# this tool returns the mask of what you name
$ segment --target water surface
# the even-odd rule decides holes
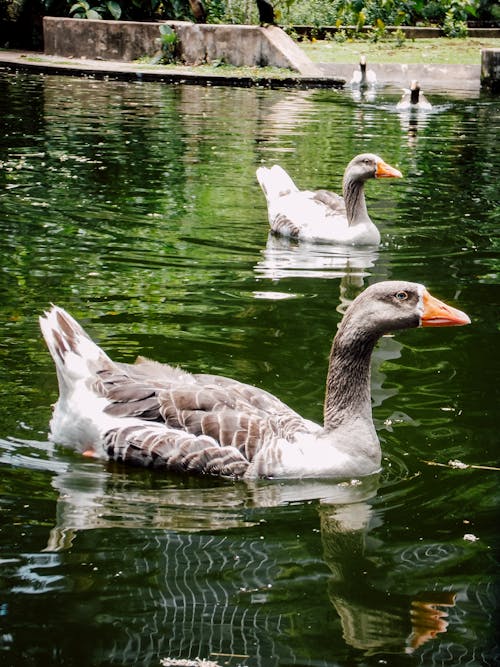
[[[373,100],[353,99],[349,91],[278,91],[174,86],[0,73],[0,237],[1,241],[0,438],[1,660],[4,665],[159,665],[162,658],[206,658],[227,665],[495,665],[499,657],[494,632],[497,573],[498,470],[497,456],[499,256],[498,174],[499,110],[496,98],[437,94],[430,114],[410,116],[395,112],[399,90],[379,90]],[[471,314],[471,327],[408,331],[383,339],[375,352],[372,378],[374,416],[384,450],[383,473],[363,481],[234,483],[160,475],[86,460],[46,440],[51,407],[57,396],[56,374],[39,332],[37,317],[52,301],[68,309],[115,360],[132,361],[139,353],[195,371],[228,375],[269,390],[307,417],[320,422],[327,360],[333,334],[346,306],[366,284],[389,278],[422,281],[431,292]],[[269,237],[265,202],[254,177],[257,165],[280,162],[301,187],[340,189],[343,169],[356,152],[373,151],[404,172],[404,180],[367,183],[368,208],[382,235],[381,248],[360,250],[291,244]],[[460,461],[470,467],[450,467],[448,461]]]

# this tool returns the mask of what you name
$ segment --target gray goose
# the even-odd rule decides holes
[[[269,223],[272,231],[277,234],[311,242],[351,245],[378,245],[380,241],[380,233],[368,215],[364,193],[364,185],[367,180],[373,178],[402,178],[401,172],[383,161],[379,156],[371,153],[364,153],[353,158],[346,167],[343,179],[343,197],[327,190],[309,191],[299,190],[291,178],[281,166],[259,167],[256,172],[257,179],[266,197],[267,202]]]
[[[61,308],[54,306],[40,318],[42,332],[55,363],[59,385],[59,395],[50,424],[50,439],[88,455],[130,464],[178,472],[239,478],[279,477],[286,478],[318,477],[345,478],[368,475],[380,470],[381,450],[372,419],[370,388],[370,357],[376,341],[386,333],[413,327],[461,325],[471,323],[466,314],[432,297],[421,284],[399,281],[387,281],[370,286],[355,299],[345,313],[333,342],[327,376],[323,427],[305,419],[267,391],[224,377],[206,374],[190,374],[172,366],[140,358],[133,364],[115,363],[88,336],[79,324]]]

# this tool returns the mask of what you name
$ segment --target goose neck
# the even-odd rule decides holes
[[[324,409],[324,429],[330,431],[359,418],[372,422],[371,409],[370,370],[371,355],[375,344],[378,337],[367,332],[348,328],[343,321],[333,342],[332,347],[326,384],[326,391]]]
[[[348,223],[351,226],[361,223],[371,222],[367,211],[364,193],[364,182],[347,174],[345,175],[343,186],[343,193],[345,204]]]

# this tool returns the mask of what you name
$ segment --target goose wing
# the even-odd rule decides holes
[[[105,369],[99,373],[95,389],[109,401],[105,409],[107,415],[123,419],[123,425],[106,432],[104,446],[108,458],[143,465],[210,474],[238,477],[242,476],[261,448],[275,441],[292,440],[298,431],[309,432],[317,428],[267,391],[227,378],[205,374],[192,375],[170,366],[140,358],[135,365],[120,364],[114,369]]]
[[[335,240],[337,224],[342,228],[347,225],[346,209],[343,197],[326,190],[302,191],[291,193],[277,201],[272,202],[268,209],[270,226],[274,233],[298,239],[322,238]]]
[[[336,239],[335,230],[330,228],[332,223],[338,223],[343,228],[347,223],[344,199],[339,195],[324,189],[316,191],[299,190],[293,181],[284,169],[278,165],[274,165],[270,168],[260,167],[256,170],[257,179],[266,197],[270,227],[274,233],[293,238],[302,239],[324,238],[332,241]]]

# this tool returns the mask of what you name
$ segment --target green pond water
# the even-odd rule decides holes
[[[432,94],[433,112],[409,117],[396,113],[397,89],[379,89],[374,100],[355,100],[349,91],[303,91],[198,87],[0,73],[0,664],[5,665],[159,666],[162,659],[208,659],[225,666],[497,665],[500,655],[494,628],[498,597],[498,379],[500,110],[497,98],[468,94]],[[132,361],[138,353],[194,371],[224,374],[267,389],[310,419],[321,421],[326,366],[332,338],[346,305],[365,285],[388,278],[415,280],[471,316],[470,327],[405,331],[381,340],[372,360],[373,411],[384,454],[381,475],[358,481],[235,482],[192,479],[90,461],[47,440],[48,425],[58,390],[54,367],[39,333],[38,316],[52,302],[67,308],[115,360]],[[380,248],[359,250],[288,244],[269,237],[265,201],[254,175],[259,164],[281,163],[302,188],[327,187],[339,192],[344,167],[357,152],[374,151],[403,172],[405,179],[367,183],[367,206],[383,237]],[[449,467],[448,461],[460,461],[470,467]]]

